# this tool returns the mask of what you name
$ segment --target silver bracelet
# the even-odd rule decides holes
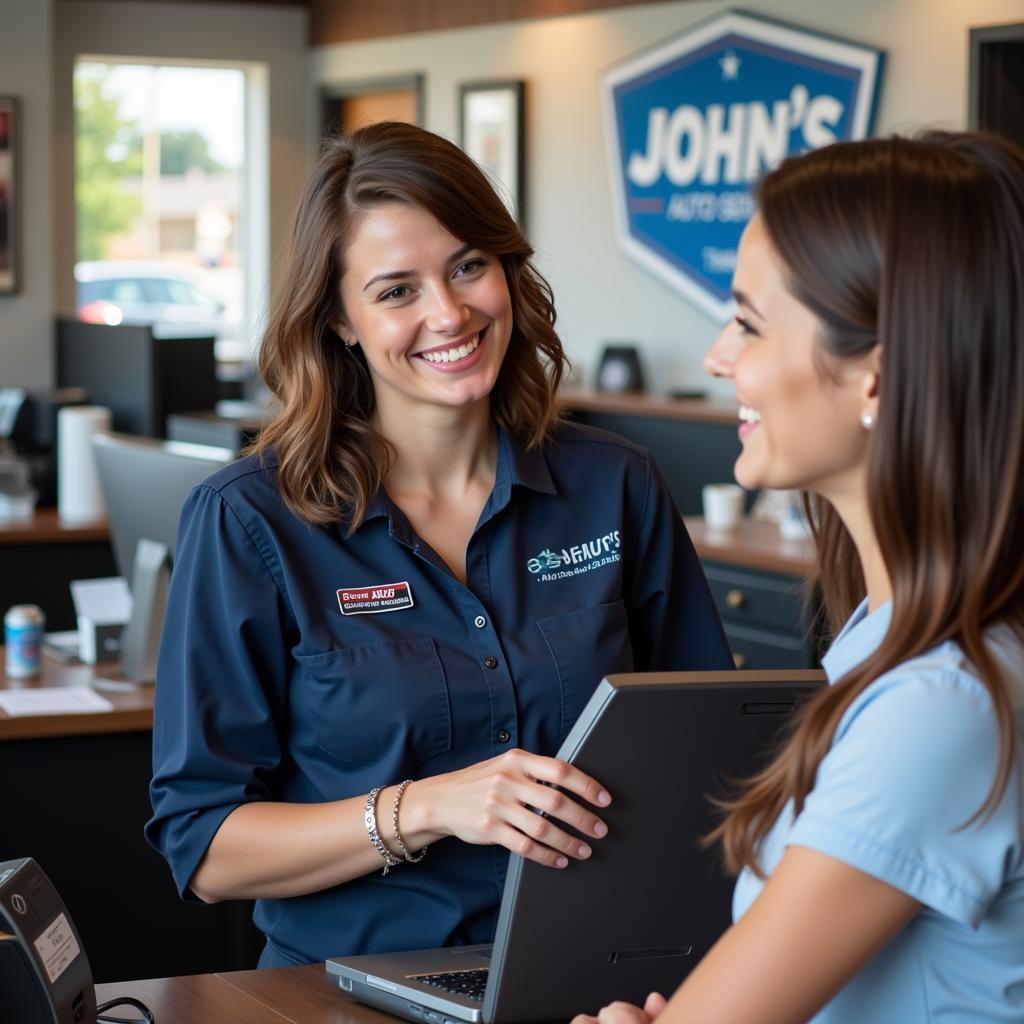
[[[390,868],[398,865],[402,862],[392,855],[383,842],[377,828],[376,817],[376,805],[378,796],[383,787],[375,787],[367,796],[364,811],[364,820],[370,841],[376,851],[385,862],[382,875],[386,876]]]
[[[395,795],[392,814],[393,836],[396,844],[407,863],[416,863],[422,860],[429,846],[424,846],[415,856],[410,854],[400,834],[398,825],[399,805],[405,790],[412,780],[406,778],[398,787]]]

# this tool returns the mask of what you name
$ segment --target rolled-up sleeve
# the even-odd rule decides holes
[[[687,531],[658,467],[648,457],[647,475],[638,528],[629,545],[632,550],[627,554],[625,583],[636,667],[640,671],[726,670],[734,667],[728,644],[701,565]]]
[[[192,492],[182,512],[158,665],[154,703],[153,772],[150,793],[154,813],[145,830],[148,841],[167,859],[182,897],[194,898],[187,885],[224,819],[242,803],[271,798],[285,747],[278,722],[285,721],[289,667],[289,615],[279,572],[275,575],[269,550],[252,528],[245,525],[217,490],[203,484]]]

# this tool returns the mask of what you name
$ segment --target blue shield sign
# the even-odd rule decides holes
[[[785,157],[840,140],[864,138],[871,133],[882,64],[882,52],[730,11],[608,71],[603,80],[605,123],[617,234],[622,250],[710,315],[724,321],[733,311],[730,290],[739,238],[754,209],[750,186]]]

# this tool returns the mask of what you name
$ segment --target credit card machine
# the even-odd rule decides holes
[[[30,858],[0,862],[0,1021],[22,1024],[96,1024],[96,1003],[91,970],[79,935],[55,888],[38,864]]]

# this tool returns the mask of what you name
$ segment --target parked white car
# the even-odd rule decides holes
[[[83,321],[115,325],[119,323],[152,325],[154,336],[164,338],[212,335],[216,339],[215,350],[219,361],[247,360],[250,353],[240,337],[240,318],[237,311],[227,306],[211,294],[183,268],[173,264],[139,261],[92,261],[78,263],[75,267],[77,317]]]

